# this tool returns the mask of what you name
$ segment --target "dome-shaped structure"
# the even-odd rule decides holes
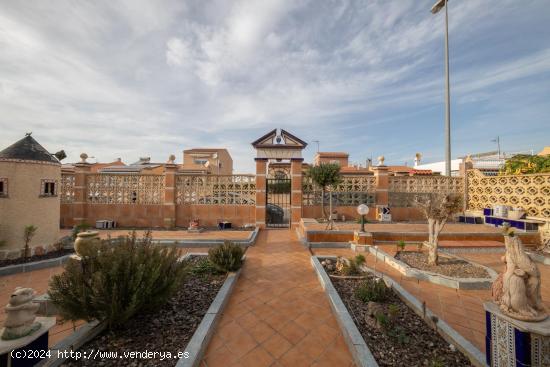
[[[0,153],[0,159],[11,159],[22,160],[37,161],[61,164],[60,163],[55,156],[51,154],[43,147],[28,133],[26,136],[3,150]]]

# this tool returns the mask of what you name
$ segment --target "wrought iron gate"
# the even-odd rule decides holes
[[[291,179],[285,178],[267,178],[266,203],[266,225],[269,227],[290,227],[291,205]]]

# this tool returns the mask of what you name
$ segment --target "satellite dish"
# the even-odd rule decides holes
[[[216,153],[215,152],[212,156],[213,159],[217,159],[218,158],[218,154]]]

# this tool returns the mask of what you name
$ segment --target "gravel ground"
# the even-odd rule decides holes
[[[155,312],[144,314],[139,314],[128,322],[123,329],[111,332],[105,332],[94,339],[78,350],[82,352],[98,351],[107,352],[117,352],[119,356],[126,352],[170,352],[173,356],[178,352],[183,352],[188,343],[226,278],[226,274],[214,274],[190,275],[186,279],[180,290],[164,305]],[[179,359],[163,359],[158,357],[153,359],[133,359],[129,358],[115,359],[84,359],[67,361],[63,366],[174,366]],[[192,262],[196,263],[199,258],[193,258]]]
[[[355,289],[363,281],[356,279],[333,279],[332,281],[373,355],[380,366],[405,366],[409,367],[420,366],[437,367],[441,366],[454,367],[471,366],[469,359],[449,345],[442,337],[411,310],[393,292],[387,301],[379,304],[384,309],[384,313],[388,314],[389,305],[399,308],[391,329],[382,329],[373,317],[368,316],[367,304],[355,297]]]
[[[404,251],[396,254],[395,258],[404,262],[410,266],[421,270],[428,271],[443,275],[462,278],[491,278],[485,269],[463,260],[439,254],[438,264],[437,266],[429,265],[427,261],[427,254],[423,252],[418,252]]]
[[[0,260],[0,268],[6,266],[20,264],[33,262],[50,259],[61,257],[70,254],[74,253],[74,249],[65,249],[53,251],[47,253],[42,255],[34,255],[26,258],[22,257],[14,259],[8,259]]]

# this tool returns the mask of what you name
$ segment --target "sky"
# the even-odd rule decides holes
[[[174,153],[181,164],[183,150],[198,147],[227,147],[233,156],[235,173],[254,172],[252,141],[276,127],[285,129],[309,143],[303,155],[310,162],[319,145],[321,151],[349,151],[351,162],[364,163],[367,158],[384,155],[388,164],[412,164],[416,152],[423,154],[423,164],[444,159],[444,14],[431,15],[432,0],[274,0],[76,1],[72,0],[28,1],[0,0],[0,150],[29,133],[51,152],[64,149],[69,157],[63,162],[75,162],[83,151],[95,160],[105,162],[121,157],[127,164],[149,155],[153,161],[164,162]],[[550,13],[548,0],[449,1],[452,149],[453,157],[497,149],[493,139],[499,135],[503,152],[539,150],[550,143]]]

